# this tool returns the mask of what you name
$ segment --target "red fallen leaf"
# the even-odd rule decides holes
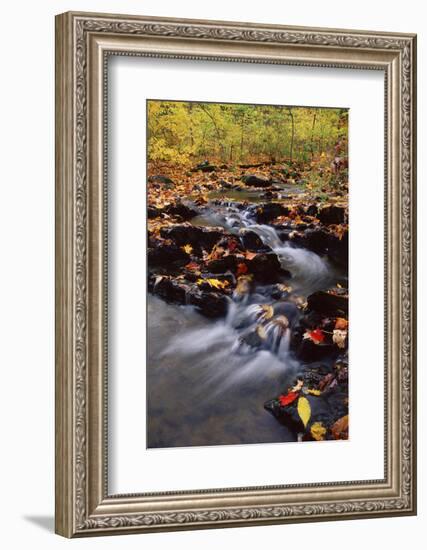
[[[287,395],[280,395],[279,398],[279,402],[281,406],[286,406],[290,404],[298,398],[299,392],[294,392],[290,391]]]
[[[237,242],[234,240],[229,240],[228,243],[228,248],[231,252],[235,250],[237,246]]]
[[[191,262],[187,264],[186,263],[185,268],[191,271],[195,271],[200,269],[200,265],[195,262]]]
[[[248,268],[246,264],[244,263],[239,263],[237,267],[237,275],[241,275],[246,273],[248,272]]]
[[[314,343],[318,344],[322,343],[325,339],[325,335],[321,329],[318,328],[314,330],[306,332],[305,338],[310,338]]]

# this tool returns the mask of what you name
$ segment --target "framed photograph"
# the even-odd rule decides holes
[[[307,28],[70,12],[56,17],[56,533],[68,537],[406,515],[416,514],[415,317],[415,182],[416,36],[409,34]]]

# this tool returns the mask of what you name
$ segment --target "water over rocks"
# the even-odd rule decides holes
[[[148,254],[148,291],[165,302],[194,310],[212,323],[212,340],[221,334],[226,357],[236,370],[224,376],[230,382],[245,379],[252,371],[248,365],[262,365],[267,373],[270,365],[284,370],[278,377],[277,398],[265,394],[264,407],[299,440],[312,440],[344,438],[348,436],[348,395],[347,334],[348,302],[346,273],[348,265],[348,234],[346,208],[334,205],[324,206],[312,202],[275,200],[259,202],[215,197],[195,204],[178,202],[161,208],[149,209],[148,218],[162,223],[149,227]],[[271,187],[271,179],[251,174],[242,178],[247,187]],[[174,352],[188,358],[192,348],[176,347]],[[210,176],[212,164],[204,164],[194,168]],[[211,332],[205,332],[206,350],[211,344]],[[227,184],[222,186],[226,192],[235,184]],[[220,342],[215,340],[215,351]]]

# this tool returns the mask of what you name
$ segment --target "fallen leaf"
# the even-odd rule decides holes
[[[297,407],[298,413],[304,425],[304,427],[306,427],[310,419],[311,415],[311,409],[310,404],[307,398],[303,397],[300,397],[298,401]]]
[[[286,292],[290,293],[292,290],[292,288],[293,287],[278,283],[277,288],[282,292]]]
[[[191,271],[199,271],[200,269],[200,265],[195,262],[191,262],[187,264],[186,263],[185,268]]]
[[[234,240],[229,240],[228,243],[228,248],[231,252],[235,250],[237,247],[237,242]]]
[[[266,340],[267,336],[266,332],[263,326],[262,325],[258,325],[256,329],[256,331],[258,335],[262,340]]]
[[[280,395],[279,398],[279,402],[281,406],[286,406],[290,404],[295,401],[298,398],[299,392],[290,391],[285,395]]]
[[[335,329],[333,332],[332,340],[339,348],[344,349],[345,347],[345,343],[347,336],[347,331],[345,330],[341,330]]]
[[[252,252],[246,251],[245,255],[246,259],[251,260],[257,256],[257,254]]]
[[[303,337],[305,339],[309,339],[315,343],[315,344],[319,344],[321,343],[325,340],[325,336],[322,330],[320,329],[316,329],[312,331],[306,331],[306,332]]]
[[[348,327],[348,320],[347,320],[344,318],[337,317],[335,324],[335,329],[344,330],[346,330]]]
[[[323,440],[327,430],[326,429],[321,422],[316,422],[314,423],[313,423],[310,429],[311,434],[313,438],[317,441],[319,441]]]
[[[261,307],[263,311],[262,318],[263,320],[267,320],[272,318],[274,314],[274,310],[272,306],[267,304],[262,304]]]
[[[246,264],[242,262],[237,265],[237,275],[241,275],[246,273],[248,272],[248,268]]]
[[[209,261],[211,260],[215,260],[220,259],[223,255],[225,251],[225,249],[224,248],[217,245],[215,245],[212,250],[210,254],[208,255],[206,259]]]
[[[237,285],[235,291],[236,294],[242,296],[249,293],[250,289],[250,279],[246,276],[240,276],[238,279]]]
[[[335,440],[336,439],[348,439],[348,431],[349,417],[350,416],[346,415],[339,419],[333,424],[331,428],[331,432]]]
[[[225,288],[229,286],[229,282],[225,280],[224,281],[220,281],[219,279],[210,278],[204,279],[201,278],[197,280],[197,284],[200,285],[204,283],[208,284],[212,287],[220,290]]]
[[[182,250],[186,253],[190,255],[193,250],[193,247],[189,244],[184,244],[186,245],[182,246]]]

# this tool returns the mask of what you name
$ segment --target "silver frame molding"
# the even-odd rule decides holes
[[[323,29],[69,12],[56,17],[56,511],[56,533],[67,537],[345,519],[416,514],[416,404],[415,400],[416,306],[415,216],[416,134],[416,35],[409,34]],[[385,71],[386,252],[386,347],[385,386],[386,390],[385,479],[350,482],[121,495],[108,495],[107,472],[106,253],[106,141],[107,61],[109,55],[130,55],[254,63],[296,64],[304,66],[362,68]]]

